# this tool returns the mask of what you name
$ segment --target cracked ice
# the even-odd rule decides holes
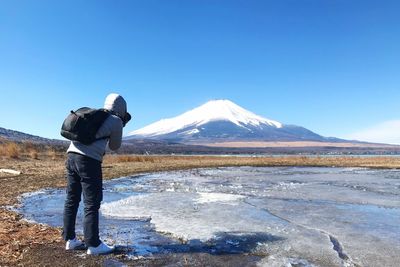
[[[228,167],[230,168],[200,169],[157,173],[116,179],[105,183],[104,201],[101,208],[101,238],[134,248],[134,255],[151,255],[157,253],[194,252],[223,253],[243,253],[261,255],[259,266],[396,266],[400,259],[400,192],[400,170],[374,170],[358,168],[244,167]],[[61,190],[46,190],[39,193],[24,195],[20,209],[26,219],[61,227],[64,194]],[[82,218],[79,212],[78,221]]]

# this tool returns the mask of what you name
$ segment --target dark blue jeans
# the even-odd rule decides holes
[[[84,237],[86,246],[96,247],[100,244],[99,233],[99,210],[103,195],[102,194],[102,175],[101,162],[91,158],[75,153],[68,153],[68,157],[66,162],[67,178],[67,187],[66,192],[67,194],[64,207],[63,224],[63,237],[65,241],[75,238],[75,223],[78,209],[82,194],[83,192],[84,208]]]

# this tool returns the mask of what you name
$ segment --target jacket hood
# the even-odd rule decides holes
[[[110,93],[106,98],[104,105],[104,109],[111,111],[113,113],[118,116],[122,118],[124,117],[127,111],[127,106],[126,102],[123,97],[118,94],[114,93]]]

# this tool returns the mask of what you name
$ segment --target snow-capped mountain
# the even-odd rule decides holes
[[[274,120],[268,119],[255,114],[243,108],[228,100],[212,100],[196,108],[176,117],[167,119],[163,119],[138,130],[129,133],[126,139],[135,139],[133,138],[168,140],[182,142],[205,142],[228,141],[296,141],[303,140],[326,141],[327,139],[313,132],[302,127],[291,125],[286,125]]]

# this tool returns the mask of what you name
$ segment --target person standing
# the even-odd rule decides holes
[[[71,141],[67,151],[68,155],[66,163],[67,180],[66,197],[64,206],[63,221],[63,237],[66,242],[66,250],[70,250],[81,249],[86,246],[88,254],[94,255],[111,253],[115,250],[115,246],[110,246],[102,242],[99,237],[99,211],[101,202],[103,197],[102,186],[102,172],[101,165],[107,144],[110,149],[114,151],[120,148],[122,140],[122,136],[123,128],[130,119],[130,115],[127,111],[127,104],[123,97],[118,94],[112,93],[106,97],[103,111],[109,114],[98,129],[95,136],[96,140],[88,145],[78,141]],[[84,210],[83,230],[84,232],[84,243],[76,238],[75,229],[75,223],[78,209],[81,198],[83,194]]]

